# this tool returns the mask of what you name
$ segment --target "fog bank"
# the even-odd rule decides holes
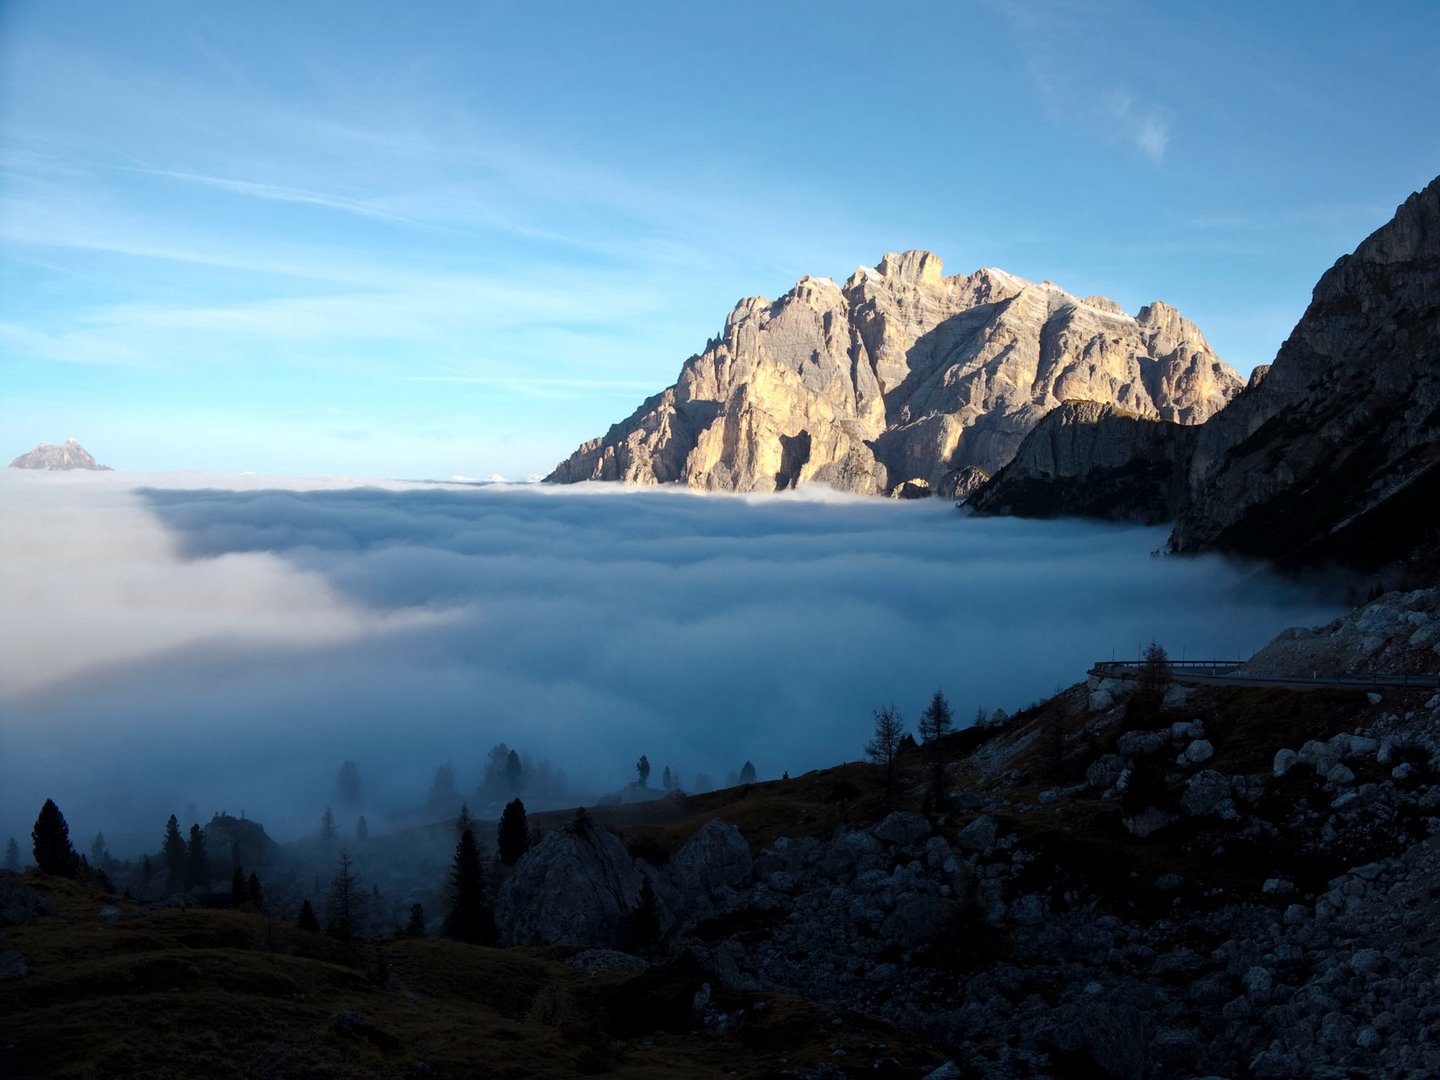
[[[859,757],[876,707],[893,702],[910,723],[938,685],[964,720],[978,707],[1015,709],[1079,679],[1094,659],[1131,655],[1154,637],[1176,656],[1245,656],[1286,626],[1325,622],[1336,610],[1255,571],[1216,559],[1151,558],[1166,531],[1088,523],[961,518],[949,503],[849,499],[824,490],[763,497],[706,496],[668,490],[383,484],[129,474],[28,474],[3,469],[0,478],[0,830],[23,841],[44,797],[58,800],[79,847],[103,827],[116,855],[157,846],[165,817],[193,803],[202,824],[216,810],[245,811],[282,837],[307,830],[330,800],[339,764],[354,759],[364,777],[372,824],[410,812],[422,802],[437,764],[453,763],[460,792],[474,790],[491,747],[500,740],[566,771],[576,786],[595,793],[627,783],[640,753],[689,784],[699,770],[719,780],[750,758],[764,779]]]

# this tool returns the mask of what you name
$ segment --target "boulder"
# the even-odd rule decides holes
[[[883,842],[893,846],[907,847],[915,845],[930,835],[931,827],[925,819],[913,814],[896,811],[891,813],[873,829],[874,835]]]
[[[734,887],[750,880],[753,864],[748,844],[736,826],[718,819],[710,819],[681,848],[672,859],[669,868],[672,881],[688,902],[710,896],[722,887]]]
[[[956,843],[962,850],[982,855],[988,855],[993,852],[998,835],[998,828],[993,818],[988,815],[982,815],[964,827],[956,837]]]
[[[1223,801],[1230,797],[1230,781],[1225,775],[1213,770],[1203,770],[1190,778],[1181,796],[1181,808],[1187,816],[1203,816],[1217,809]]]

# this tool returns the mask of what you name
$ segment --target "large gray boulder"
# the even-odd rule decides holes
[[[674,856],[670,865],[671,877],[687,904],[701,904],[721,890],[738,886],[749,881],[752,871],[752,860],[746,839],[735,826],[718,819],[711,819],[693,835]]]
[[[540,845],[525,854],[499,892],[495,917],[501,942],[508,945],[533,944],[566,944],[608,946],[615,944],[621,918],[637,906],[643,878],[622,842],[613,833],[585,818],[547,835]]]

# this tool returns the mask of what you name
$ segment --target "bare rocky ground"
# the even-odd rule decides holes
[[[671,854],[636,858],[616,836],[592,822],[562,830],[531,855],[500,896],[500,924],[514,941],[616,939],[647,877],[659,900],[665,955],[697,959],[713,991],[783,991],[882,1018],[926,1038],[952,1060],[937,1076],[1033,1077],[1440,1076],[1440,694],[1172,688],[1158,710],[1137,709],[1129,683],[1092,681],[1023,712],[952,737],[947,813],[924,807],[925,748],[903,758],[900,807],[867,827],[811,830],[758,842],[744,831],[745,806],[722,809]],[[1324,665],[1434,670],[1435,591],[1388,595],[1319,631],[1287,634],[1256,657],[1255,669],[1283,675]],[[591,866],[559,893],[535,888],[550,872]],[[736,1019],[702,1009],[705,1024],[718,1029]],[[839,1059],[811,1076],[849,1075]]]

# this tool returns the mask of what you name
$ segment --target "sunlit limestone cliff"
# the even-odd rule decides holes
[[[991,474],[1007,462],[1040,419],[1067,399],[1090,399],[1113,404],[1139,415],[1190,425],[1203,422],[1240,391],[1243,382],[1215,355],[1199,330],[1164,303],[1152,303],[1132,316],[1104,297],[1075,298],[1050,282],[1036,284],[992,268],[945,278],[937,255],[912,251],[886,255],[876,269],[861,268],[841,286],[828,279],[805,278],[778,301],[748,297],[732,310],[721,336],[685,362],[678,380],[601,437],[585,443],[546,478],[553,482],[617,480],[640,484],[681,483],[697,488],[746,492],[780,490],[811,480],[861,494],[923,489],[952,495],[957,481],[979,469]]]

